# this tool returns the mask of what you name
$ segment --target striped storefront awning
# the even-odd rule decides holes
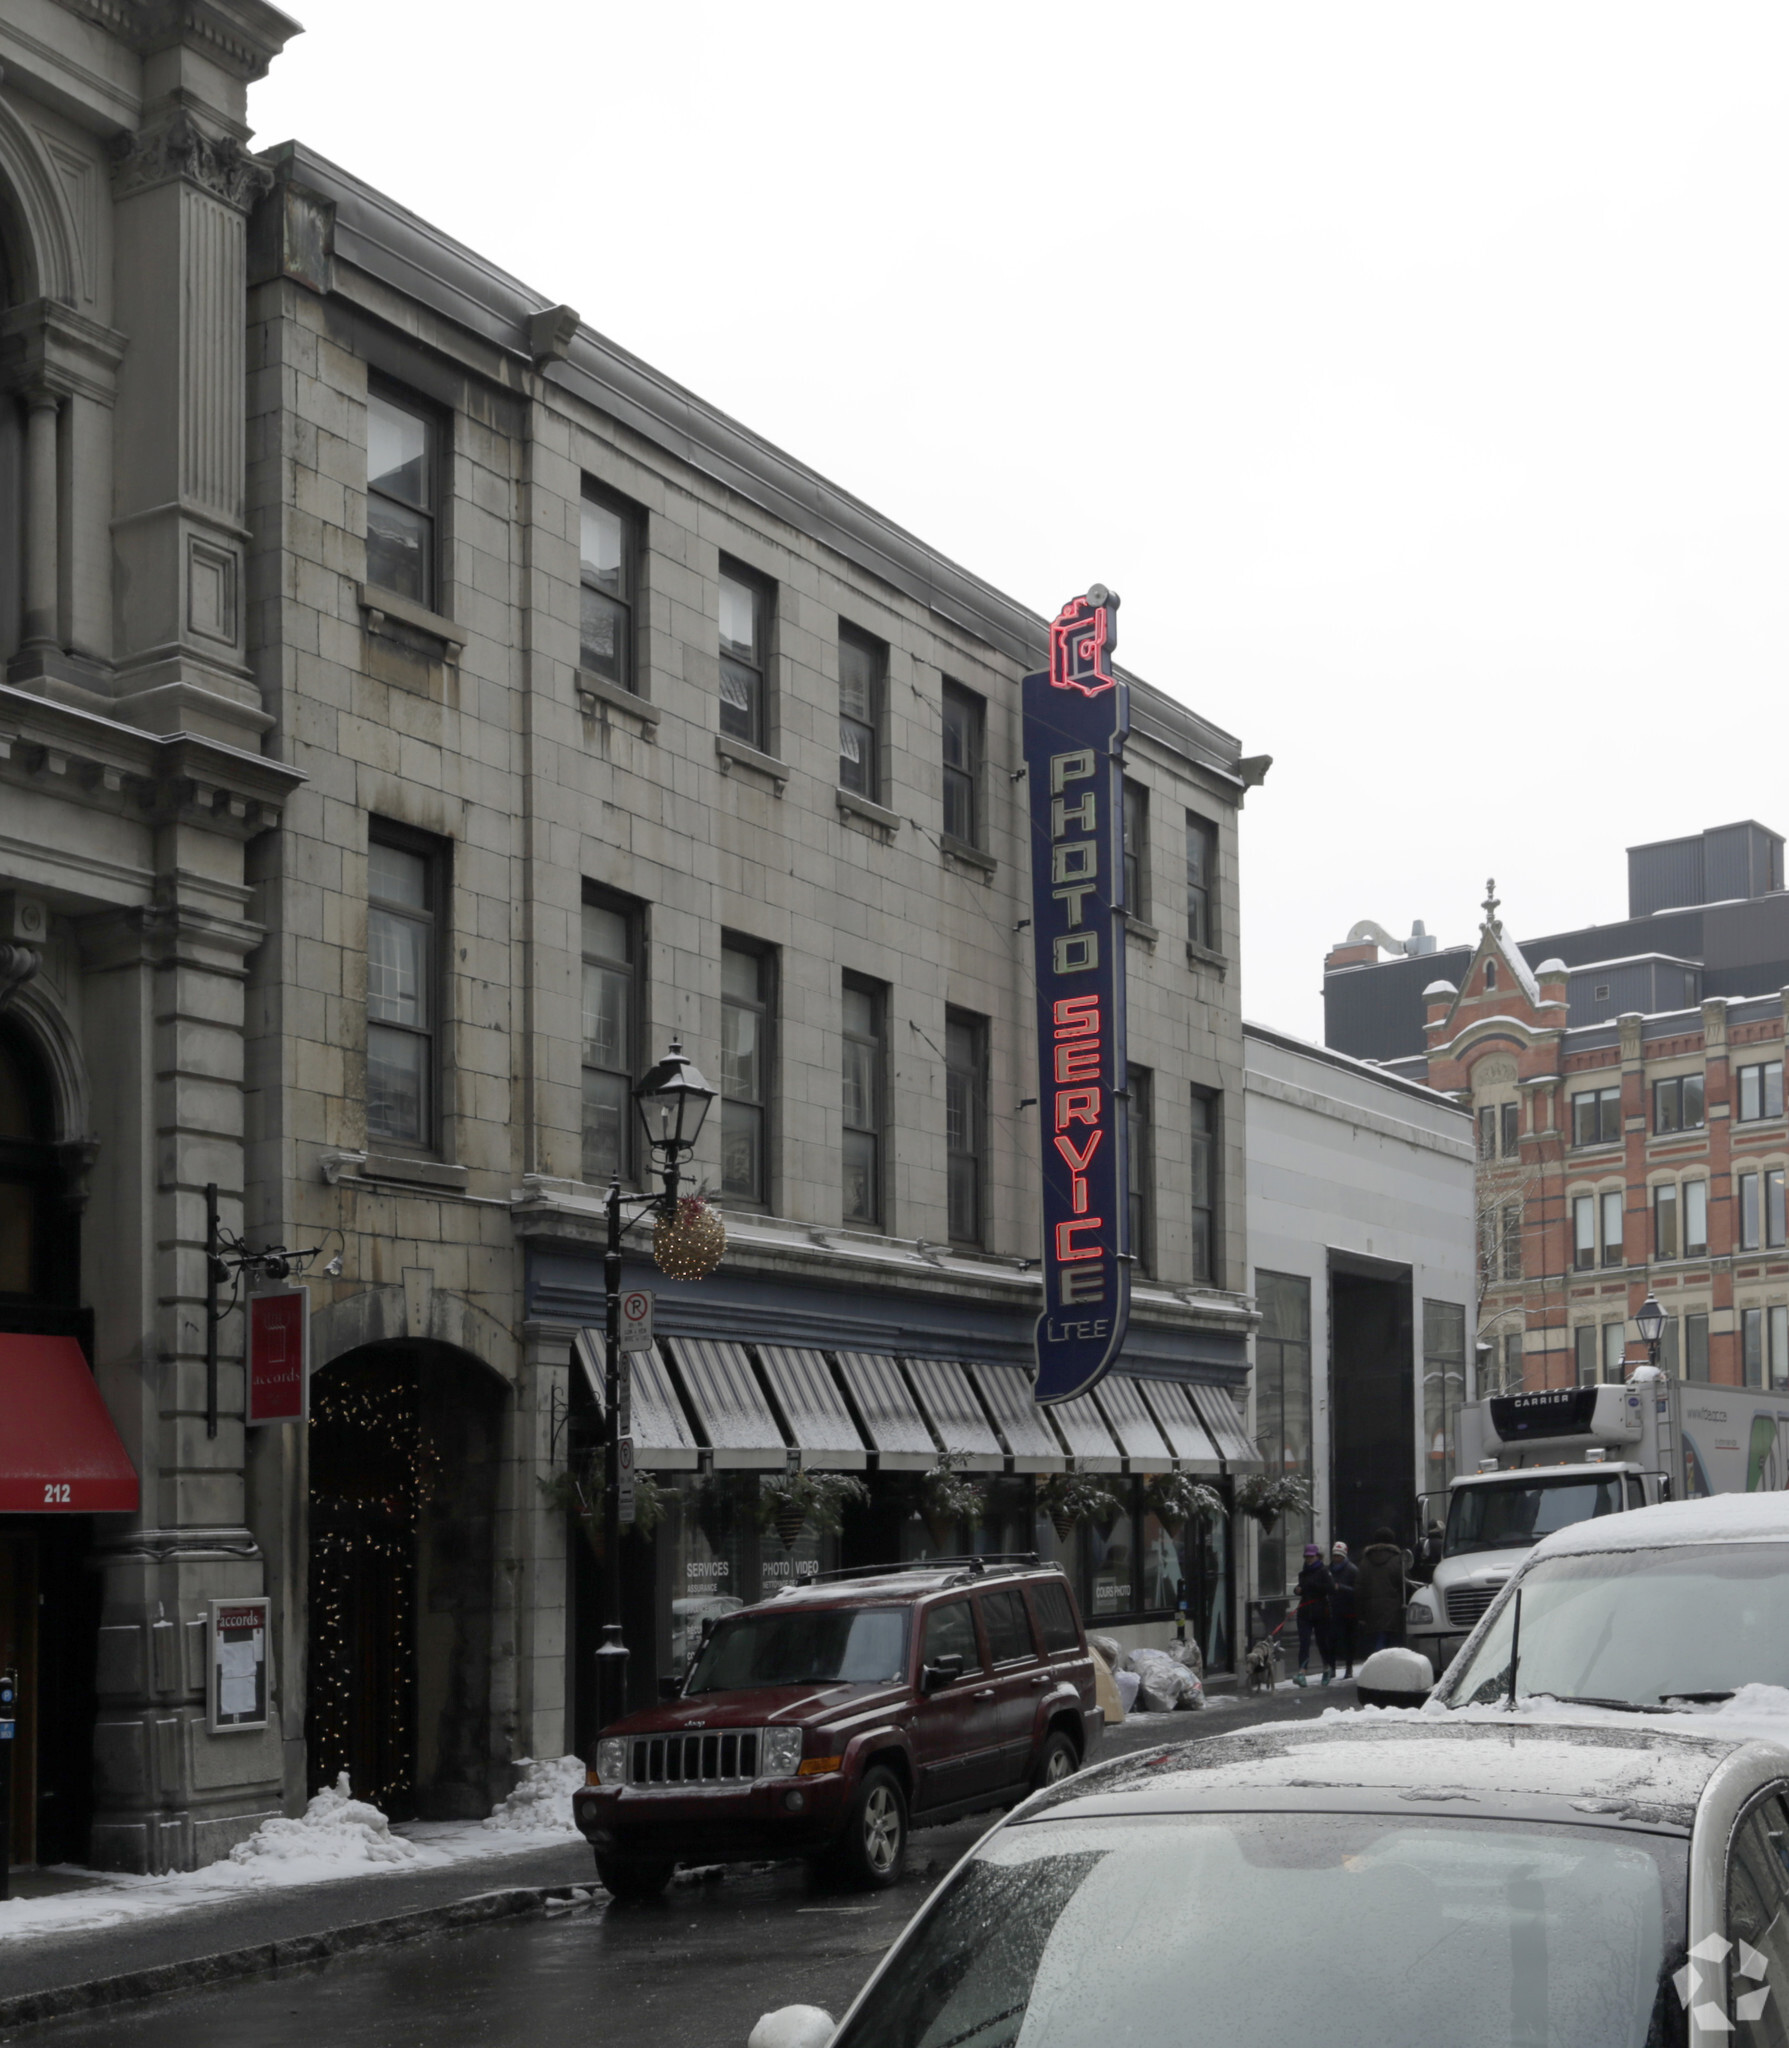
[[[881,1470],[927,1470],[936,1462],[937,1446],[893,1355],[869,1352],[841,1351],[834,1354],[845,1387],[870,1446],[878,1453]]]
[[[680,1337],[669,1341],[672,1361],[699,1428],[711,1448],[716,1469],[783,1469],[789,1448],[742,1345],[723,1341]]]
[[[1072,1399],[1051,1404],[1046,1412],[1082,1470],[1118,1473],[1123,1469],[1123,1457],[1107,1423],[1090,1395],[1083,1395]]]
[[[1235,1404],[1222,1388],[1203,1386],[1190,1390],[1197,1410],[1231,1474],[1261,1471],[1265,1465],[1258,1447],[1247,1434]]]
[[[1151,1380],[1137,1383],[1143,1399],[1152,1412],[1181,1469],[1193,1473],[1218,1474],[1223,1470],[1217,1449],[1193,1405],[1185,1386],[1177,1382]]]
[[[1156,1421],[1145,1405],[1137,1382],[1122,1373],[1109,1373],[1094,1389],[1093,1396],[1133,1470],[1162,1471],[1170,1466],[1173,1455]]]
[[[839,1470],[862,1470],[868,1462],[864,1442],[849,1412],[824,1353],[806,1348],[760,1345],[755,1348],[773,1401],[778,1409],[788,1437],[798,1449],[803,1468]]]
[[[998,1471],[1004,1468],[1004,1454],[962,1366],[953,1361],[906,1358],[902,1362],[919,1405],[939,1443],[966,1469]]]
[[[637,1466],[645,1470],[695,1470],[699,1461],[699,1450],[663,1361],[656,1348],[627,1355],[630,1378],[630,1417]],[[602,1332],[585,1328],[579,1332],[574,1347],[599,1410],[605,1407],[604,1340]]]
[[[1016,1473],[1044,1474],[1065,1471],[1067,1461],[1060,1444],[1033,1398],[1033,1382],[1024,1372],[1009,1366],[972,1363],[968,1369],[985,1401]]]

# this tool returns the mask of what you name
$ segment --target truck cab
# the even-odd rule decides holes
[[[1462,1409],[1458,1438],[1460,1467],[1444,1500],[1428,1497],[1431,1582],[1413,1593],[1405,1615],[1408,1641],[1427,1655],[1439,1677],[1500,1589],[1539,1538],[1569,1524],[1658,1502],[1670,1495],[1658,1444],[1660,1405],[1648,1379],[1637,1373],[1627,1385],[1605,1384],[1494,1398]]]

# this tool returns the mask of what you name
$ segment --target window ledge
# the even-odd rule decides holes
[[[1159,943],[1160,933],[1158,928],[1141,918],[1126,913],[1127,935],[1139,941],[1153,951]]]
[[[777,797],[781,798],[792,771],[787,763],[734,738],[716,734],[715,749],[723,775],[730,775],[735,766],[744,767],[771,780]]]
[[[363,583],[357,586],[358,601],[370,627],[377,632],[388,621],[438,641],[456,660],[469,635],[451,620],[393,592]]]
[[[361,1178],[393,1181],[444,1191],[464,1191],[470,1174],[465,1166],[432,1159],[368,1152],[359,1168]]]
[[[943,852],[946,856],[991,876],[998,871],[998,859],[947,832],[941,835],[940,844]]]
[[[899,814],[855,793],[840,787],[834,790],[838,809],[842,814],[855,815],[879,827],[891,835],[898,832],[901,822]]]
[[[1220,978],[1227,978],[1228,960],[1225,954],[1188,939],[1185,943],[1186,958],[1189,965],[1201,965],[1213,969]]]
[[[618,710],[639,720],[646,729],[649,738],[660,717],[660,711],[643,697],[618,687],[582,669],[575,672],[575,686],[581,709],[592,714],[599,705]]]

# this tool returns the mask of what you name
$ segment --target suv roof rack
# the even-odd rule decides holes
[[[1057,1561],[1040,1559],[1036,1552],[982,1553],[970,1556],[924,1558],[904,1562],[834,1570],[804,1578],[799,1585],[810,1588],[820,1583],[832,1587],[897,1577],[936,1576],[941,1587],[970,1583],[985,1577],[1004,1576],[1030,1570],[1047,1570],[1063,1573],[1064,1569]]]

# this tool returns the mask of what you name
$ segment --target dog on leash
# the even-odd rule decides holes
[[[1245,1658],[1245,1691],[1250,1694],[1274,1691],[1279,1678],[1279,1646],[1272,1636],[1258,1640],[1250,1645]]]

